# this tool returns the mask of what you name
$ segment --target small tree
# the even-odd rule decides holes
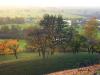
[[[30,45],[31,44],[37,51],[38,49],[39,56],[41,56],[42,55],[44,59],[46,54],[46,49],[48,44],[47,41],[48,43],[46,31],[43,29],[36,29],[34,30],[33,31],[28,33],[27,38],[26,38]]]
[[[15,41],[11,43],[13,44],[8,47],[13,51],[13,53],[17,60],[18,58],[17,52],[19,47],[18,40],[13,40]]]
[[[17,52],[18,47],[19,49],[19,45],[13,45],[9,48],[13,50],[14,54],[14,55],[16,58],[17,59],[18,59]]]

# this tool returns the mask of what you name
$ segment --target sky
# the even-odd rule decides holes
[[[100,5],[100,0],[0,0],[0,7],[98,7],[99,9]]]

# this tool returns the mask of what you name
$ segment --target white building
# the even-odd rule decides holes
[[[72,21],[70,20],[62,20],[67,23],[67,25],[71,26],[72,25]]]

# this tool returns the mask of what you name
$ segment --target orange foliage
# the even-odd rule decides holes
[[[8,47],[14,45],[18,45],[18,40],[14,40],[10,39],[11,40],[7,40],[6,45]]]
[[[0,42],[0,54],[9,54],[13,53],[13,49],[12,51],[9,47],[15,45],[19,45],[18,40],[14,39],[9,39],[11,40],[7,40]]]

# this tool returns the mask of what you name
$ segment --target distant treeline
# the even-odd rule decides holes
[[[21,24],[25,23],[25,18],[21,17],[12,18],[8,17],[0,17],[0,25],[7,24]]]

